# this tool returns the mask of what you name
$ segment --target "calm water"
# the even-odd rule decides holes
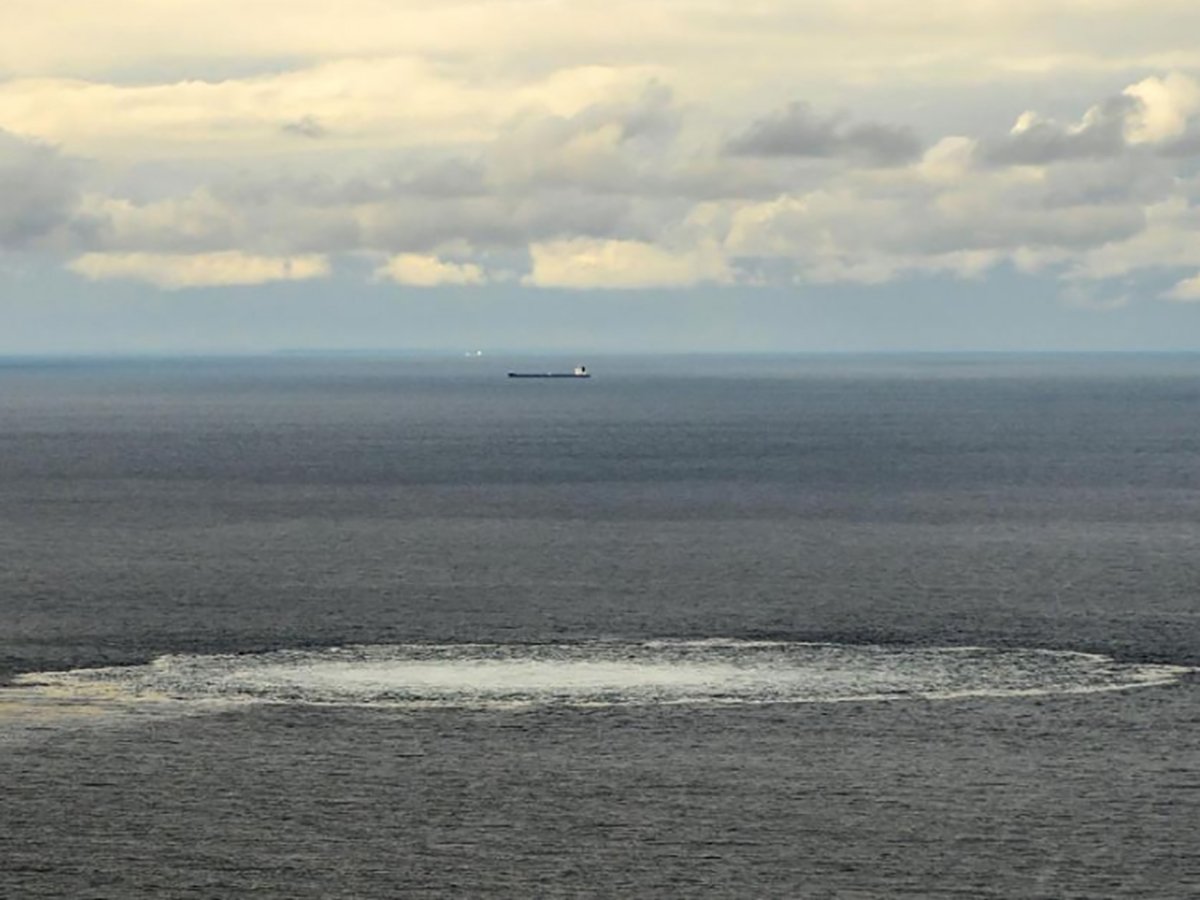
[[[590,359],[589,382],[508,381],[509,367],[571,364],[575,360],[389,359],[0,362],[0,896],[19,897],[218,897],[575,896],[1192,898],[1200,894],[1200,677],[1200,356]]]

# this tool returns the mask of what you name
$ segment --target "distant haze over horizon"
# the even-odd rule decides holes
[[[441,0],[286,2],[62,0],[0,7],[0,354],[224,353],[513,347],[552,353],[646,352],[1173,351],[1200,349],[1200,6],[1183,0],[1035,0],[764,2]]]

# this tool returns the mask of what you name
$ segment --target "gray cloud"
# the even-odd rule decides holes
[[[980,158],[986,165],[1042,165],[1062,161],[1114,157],[1124,152],[1127,147],[1124,132],[1127,117],[1141,107],[1141,101],[1127,94],[1110,98],[1091,110],[1081,124],[1073,126],[1049,120],[1035,121],[1024,129],[981,143]]]
[[[625,102],[609,102],[593,104],[568,117],[553,116],[542,120],[545,133],[557,136],[561,140],[613,126],[619,127],[621,142],[640,140],[670,141],[677,133],[680,123],[680,114],[674,103],[674,96],[669,87],[657,82],[649,82],[637,97]]]
[[[640,139],[645,140],[671,140],[677,133],[681,123],[681,113],[674,104],[674,95],[668,86],[655,82],[646,86],[637,100],[620,108],[617,114],[621,123],[623,139],[627,141]]]
[[[726,143],[725,149],[728,154],[738,156],[832,158],[846,158],[870,165],[883,166],[903,164],[916,158],[922,150],[922,144],[913,131],[906,127],[872,123],[847,124],[841,116],[821,116],[815,113],[807,103],[793,102],[782,111],[753,122],[745,132]]]
[[[1048,208],[1112,204],[1152,204],[1167,199],[1176,187],[1175,165],[1143,146],[1114,158],[1079,160],[1070,165],[1048,167],[1039,188],[1041,205]]]
[[[1132,196],[1137,186],[1128,183],[1110,192],[1101,192],[1097,185],[1102,176],[1100,169],[1076,184],[1053,178],[1032,183],[1015,182],[1004,178],[964,185],[948,193],[929,193],[918,186],[897,199],[898,207],[889,219],[888,232],[875,238],[876,244],[901,253],[943,253],[967,250],[1014,251],[1021,247],[1077,251],[1129,238],[1144,229],[1146,222],[1142,200]],[[865,227],[861,221],[844,223],[848,233]]]
[[[1012,250],[1022,246],[1079,250],[1132,237],[1145,227],[1145,213],[1140,207],[1132,205],[1079,205],[1049,210],[1016,209],[973,221],[943,221],[938,224],[948,232],[944,236],[948,244],[984,249]],[[964,225],[969,225],[973,233],[965,237],[960,233]]]
[[[974,172],[952,184],[924,179],[919,172],[889,180],[885,190],[879,190],[878,178],[851,172],[840,175],[838,189],[814,191],[796,198],[781,198],[735,214],[727,247],[741,261],[749,257],[756,272],[763,261],[792,259],[802,277],[824,280],[890,281],[906,272],[943,270],[978,273],[1002,261],[1041,259],[1056,263],[1103,246],[1131,239],[1147,229],[1147,211],[1140,200],[1119,194],[1092,197],[1094,182],[1080,184],[1073,198],[1061,193],[1064,186],[1021,178],[1004,169]]]
[[[446,242],[464,241],[475,247],[511,250],[524,248],[530,242],[557,238],[622,236],[630,233],[633,205],[628,198],[565,189],[554,191],[544,191],[524,196],[496,196],[458,199],[450,201],[417,200],[383,205],[375,210],[361,231],[362,246],[385,251],[429,251]]]
[[[324,137],[328,134],[328,129],[315,117],[311,115],[305,115],[299,119],[285,123],[281,126],[281,130],[287,133],[306,138],[317,139]]]
[[[117,252],[200,253],[236,248],[259,254],[348,253],[364,250],[391,252],[429,252],[446,243],[461,242],[478,249],[522,249],[531,241],[576,237],[611,237],[652,232],[662,221],[646,222],[647,210],[657,210],[656,204],[636,204],[631,197],[598,194],[567,188],[526,193],[452,197],[411,195],[373,198],[362,202],[313,202],[312,197],[281,194],[272,189],[224,196],[198,195],[181,202],[93,211],[86,230],[77,227],[78,249]]]
[[[1200,156],[1200,132],[1192,131],[1164,144],[1160,149],[1161,156],[1171,158],[1186,158]]]
[[[488,182],[503,191],[553,190],[570,189],[605,194],[641,193],[647,186],[662,182],[679,126],[679,115],[669,88],[650,82],[637,97],[629,101],[592,104],[571,116],[524,115],[512,121],[503,136],[485,152]]]
[[[413,198],[448,199],[481,196],[488,193],[484,166],[476,160],[461,158],[432,159],[413,156],[405,159],[396,158],[367,173],[337,178],[324,173],[285,177],[242,176],[217,182],[211,188],[213,195],[230,204],[262,204],[282,201],[318,207],[334,207]]]
[[[79,180],[76,167],[52,148],[22,139],[0,129],[0,247],[19,247],[29,245],[47,236],[57,228],[67,224],[79,197]]]

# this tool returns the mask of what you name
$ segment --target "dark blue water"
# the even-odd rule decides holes
[[[315,359],[148,361],[10,361],[0,366],[0,680],[21,682],[0,692],[1,894],[21,897],[768,896],[1194,897],[1200,892],[1200,863],[1190,834],[1200,816],[1200,710],[1195,676],[1173,675],[1138,688],[1139,666],[1200,666],[1200,357],[907,357],[590,359],[590,381],[508,381],[503,373],[541,359]],[[117,674],[44,686],[53,671],[114,666]],[[766,684],[787,666],[787,696]],[[433,694],[413,690],[411,678],[430,675]],[[1099,655],[1022,655],[1022,648]],[[411,669],[432,653],[445,667]],[[805,657],[807,641],[835,646]]]

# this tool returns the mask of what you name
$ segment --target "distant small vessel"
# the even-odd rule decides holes
[[[544,372],[540,373],[532,372],[508,372],[508,378],[591,378],[585,366],[576,366],[571,372]]]

